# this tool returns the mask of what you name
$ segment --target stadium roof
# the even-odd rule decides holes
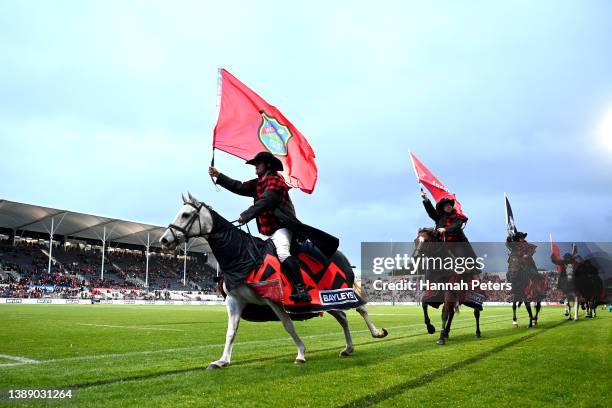
[[[145,246],[149,235],[150,248],[160,248],[159,239],[165,231],[166,227],[102,216],[52,208],[0,199],[0,227],[21,231],[27,231],[50,234],[53,221],[53,232],[55,236],[59,235],[79,239],[89,239],[102,241],[105,233],[107,242]],[[201,238],[191,239],[188,245],[188,251],[197,252],[210,252],[210,248],[207,242]]]

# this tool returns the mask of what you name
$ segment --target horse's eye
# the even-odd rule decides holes
[[[187,218],[189,215],[188,213],[183,213],[182,216],[183,219]]]

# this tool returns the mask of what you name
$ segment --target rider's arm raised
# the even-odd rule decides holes
[[[438,221],[440,217],[431,202],[428,198],[423,199],[423,204],[427,213],[431,219],[437,222]]]
[[[219,172],[217,179],[217,184],[236,194],[244,196],[253,197],[255,196],[256,183],[257,181],[256,179],[243,182],[233,179]]]

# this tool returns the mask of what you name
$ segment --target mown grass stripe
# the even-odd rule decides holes
[[[470,365],[480,361],[505,350],[542,334],[568,322],[564,320],[543,329],[494,347],[481,353],[464,360],[459,361],[450,365],[398,384],[380,391],[368,394],[360,398],[339,406],[337,408],[357,408],[370,407],[384,401],[411,390],[428,384],[432,381],[438,379]]]

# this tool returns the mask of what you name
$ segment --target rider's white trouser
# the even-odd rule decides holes
[[[283,262],[290,256],[290,247],[292,235],[292,232],[286,228],[280,228],[274,232],[271,236],[261,234],[258,236],[262,239],[271,239],[275,245],[277,254],[280,261]]]

